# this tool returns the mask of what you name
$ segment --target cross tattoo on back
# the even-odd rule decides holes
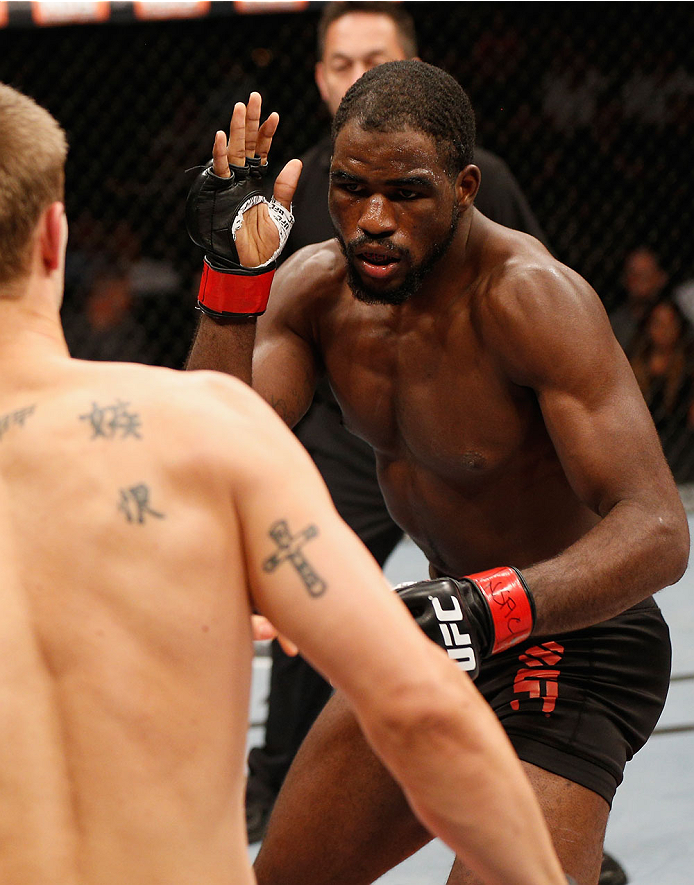
[[[293,537],[285,520],[278,520],[270,527],[269,534],[280,548],[263,562],[263,569],[267,572],[274,572],[284,561],[289,561],[297,571],[311,596],[317,597],[323,594],[327,588],[327,584],[314,570],[303,554],[302,549],[303,545],[318,535],[318,528],[314,525],[310,525]]]

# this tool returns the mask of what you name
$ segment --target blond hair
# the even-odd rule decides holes
[[[64,169],[67,152],[67,140],[64,132],[52,115],[32,99],[7,85],[0,83],[0,284],[8,282],[27,272],[34,231],[42,211],[53,202],[62,201],[64,193]]]

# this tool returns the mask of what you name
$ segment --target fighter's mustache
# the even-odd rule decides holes
[[[346,256],[350,259],[368,254],[391,258],[393,260],[399,260],[410,257],[409,250],[396,246],[388,240],[383,240],[365,236],[361,236],[343,245]]]

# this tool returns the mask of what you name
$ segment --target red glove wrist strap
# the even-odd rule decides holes
[[[491,654],[505,650],[527,638],[531,634],[534,624],[534,603],[531,594],[519,572],[511,567],[503,567],[468,576],[475,583],[487,600],[494,627],[494,642]]]
[[[219,272],[212,268],[208,263],[204,262],[198,297],[198,305],[220,314],[253,315],[262,314],[266,309],[273,277],[275,273],[274,269],[258,275],[245,275]]]

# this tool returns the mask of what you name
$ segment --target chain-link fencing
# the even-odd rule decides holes
[[[310,2],[302,12],[234,15],[231,4],[220,4],[215,15],[198,20],[118,23],[43,28],[10,26],[0,30],[0,79],[32,95],[61,121],[71,142],[66,195],[71,231],[64,318],[71,349],[82,357],[134,359],[174,367],[182,367],[197,323],[194,307],[201,254],[186,237],[183,218],[187,181],[184,171],[209,158],[214,130],[227,127],[232,105],[257,88],[267,109],[279,110],[281,122],[272,160],[275,167],[309,149],[330,124],[314,84],[315,28],[321,4]],[[516,175],[557,256],[589,280],[610,311],[626,301],[624,267],[635,250],[647,248],[662,268],[661,291],[675,293],[686,311],[694,300],[694,256],[692,162],[694,151],[694,11],[690,3],[425,3],[405,3],[417,22],[421,57],[451,72],[469,92],[477,114],[479,143],[503,157]],[[666,449],[679,481],[694,480],[694,447],[691,443],[691,357],[687,349],[683,385],[667,425]]]

